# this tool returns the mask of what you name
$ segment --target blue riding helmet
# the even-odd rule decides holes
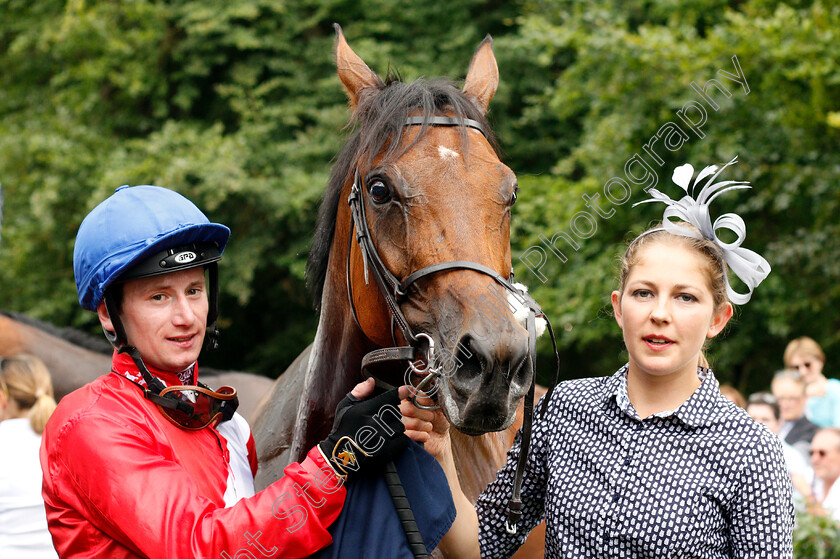
[[[76,236],[73,260],[75,277],[79,301],[83,308],[94,311],[102,301],[108,287],[117,280],[165,273],[212,263],[220,258],[229,238],[230,230],[224,225],[212,223],[190,200],[175,192],[161,186],[119,186],[114,194],[94,208],[83,221]],[[209,246],[207,253],[202,255],[200,250],[192,250],[194,258],[173,253],[170,266],[138,273],[136,267],[145,263],[152,256],[163,251],[170,251],[186,245]]]

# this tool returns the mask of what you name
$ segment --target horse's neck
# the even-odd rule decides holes
[[[450,429],[453,453],[456,469],[459,475],[459,479],[463,492],[471,502],[475,502],[480,494],[490,482],[494,480],[497,472],[505,463],[507,450],[510,446],[510,439],[508,431],[489,433],[479,436],[470,436],[462,434],[454,429]]]
[[[295,454],[306,451],[329,434],[337,404],[361,379],[360,366],[363,355],[369,350],[367,341],[358,329],[346,309],[333,298],[329,301],[325,299],[320,320],[304,378],[303,396],[298,407],[297,424],[294,442]],[[324,289],[336,289],[329,283]]]

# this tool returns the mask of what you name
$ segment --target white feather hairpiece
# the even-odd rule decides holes
[[[674,169],[672,180],[687,193],[677,202],[654,188],[647,190],[651,197],[633,205],[651,202],[661,202],[667,205],[663,214],[663,226],[647,232],[663,230],[673,234],[697,238],[705,238],[715,243],[722,251],[724,260],[731,270],[749,289],[748,293],[737,293],[731,286],[725,265],[723,268],[724,278],[728,296],[732,302],[740,305],[748,302],[755,287],[768,276],[771,270],[770,264],[763,257],[751,250],[741,247],[746,235],[746,227],[742,218],[733,212],[720,215],[712,224],[709,209],[710,203],[721,194],[731,190],[752,188],[746,181],[728,181],[714,182],[723,170],[737,161],[737,156],[719,169],[716,165],[706,166],[693,181],[694,169],[691,164],[685,164]],[[721,229],[730,229],[738,238],[732,244],[721,241],[715,233]],[[694,226],[700,234],[688,228],[677,225],[669,218],[677,218]],[[694,193],[702,179],[709,177],[696,195]]]

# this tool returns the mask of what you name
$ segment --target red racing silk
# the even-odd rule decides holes
[[[222,424],[226,436],[210,427],[197,431],[185,431],[170,423],[136,385],[121,375],[108,374],[63,398],[47,425],[42,439],[41,462],[44,475],[43,491],[49,528],[60,558],[193,558],[222,559],[261,557],[305,558],[333,542],[326,528],[336,520],[344,504],[346,491],[316,448],[311,450],[304,461],[287,466],[285,476],[258,494],[253,494],[253,479],[240,479],[255,472],[256,458],[249,429],[241,417]],[[168,384],[178,384],[177,376],[152,370]],[[115,370],[128,365],[115,356]]]

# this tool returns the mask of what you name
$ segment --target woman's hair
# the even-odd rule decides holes
[[[795,356],[812,357],[818,359],[825,364],[825,355],[820,346],[816,341],[809,337],[804,336],[795,339],[788,343],[783,356],[785,367],[792,368],[791,361]]]
[[[679,221],[672,224],[694,231],[700,238],[692,237],[670,233],[661,228],[661,225],[654,225],[631,241],[620,262],[619,282],[618,291],[622,296],[626,282],[632,269],[638,262],[643,249],[658,242],[679,243],[688,248],[692,249],[704,259],[703,271],[713,298],[714,307],[716,311],[729,302],[724,275],[724,268],[725,264],[722,251],[714,242],[703,237],[693,225]],[[701,350],[699,366],[709,367],[708,361]]]
[[[56,407],[51,378],[47,367],[41,360],[34,356],[26,354],[19,354],[12,357],[0,358],[0,378],[8,391],[9,398],[13,400],[22,411],[27,411],[27,416],[34,431],[40,435],[43,431],[47,421]]]
[[[641,250],[657,242],[664,242],[681,243],[685,246],[694,250],[704,258],[706,264],[704,270],[710,291],[712,292],[715,310],[729,301],[727,294],[723,268],[724,264],[723,254],[719,247],[711,240],[704,238],[697,238],[669,233],[657,225],[650,228],[634,239],[629,245],[620,263],[619,283],[618,292],[623,293],[626,281],[633,266],[638,263]],[[671,222],[677,225],[694,231],[699,235],[699,231],[693,226],[684,222]]]

